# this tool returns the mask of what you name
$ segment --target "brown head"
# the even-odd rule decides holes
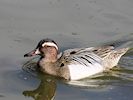
[[[52,40],[50,39],[44,39],[40,41],[35,49],[28,53],[23,56],[25,57],[29,57],[37,55],[39,55],[43,58],[44,58],[46,62],[55,62],[57,60],[58,48],[57,44]]]

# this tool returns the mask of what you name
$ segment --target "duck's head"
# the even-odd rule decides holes
[[[39,55],[48,59],[57,58],[58,51],[58,47],[56,43],[56,42],[50,39],[44,39],[40,41],[35,49],[28,53],[23,56],[25,57],[29,57],[37,55]]]

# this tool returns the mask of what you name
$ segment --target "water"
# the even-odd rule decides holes
[[[48,100],[53,98],[56,100],[131,100],[133,97],[133,53],[132,49],[124,56],[122,58],[117,67],[113,69],[109,72],[105,73],[99,75],[94,78],[85,79],[80,81],[66,82],[56,78],[48,75],[39,74],[30,71],[30,73],[22,70],[22,66],[28,61],[32,58],[24,58],[23,55],[34,48],[37,44],[40,39],[48,37],[54,39],[59,45],[61,51],[69,48],[80,47],[87,47],[91,46],[104,45],[112,43],[118,45],[127,41],[133,39],[133,13],[132,0],[124,1],[126,0],[117,0],[113,1],[107,0],[102,0],[98,1],[94,0],[66,0],[25,0],[0,0],[0,47],[1,45],[0,54],[0,100]],[[132,43],[130,46],[132,47]]]

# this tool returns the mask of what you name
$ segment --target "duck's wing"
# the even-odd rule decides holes
[[[82,55],[80,54],[84,55],[82,54],[86,55],[87,53],[91,54],[89,53],[94,54],[100,57],[101,58],[103,58],[109,55],[112,51],[113,49],[114,51],[114,47],[112,46],[104,46],[102,47],[96,47],[82,48],[69,49],[64,51],[61,55],[65,57],[66,56],[67,57],[75,55]]]
[[[62,54],[61,58],[60,56],[60,61],[67,63],[67,62],[70,63],[74,63],[83,65],[88,66],[86,65],[91,64],[95,62],[101,63],[99,62],[101,62],[101,58],[95,53],[98,53],[94,50],[98,50],[94,47],[89,47],[91,48],[78,48],[65,50]]]
[[[68,67],[70,71],[70,76],[72,80],[82,79],[83,78],[94,75],[98,73],[103,71],[104,69],[103,65],[103,61],[102,57],[105,57],[105,55],[107,56],[111,51],[114,48],[109,46],[110,47],[99,47],[95,48],[97,47],[83,48],[73,49],[69,49],[63,52],[62,56],[60,57],[59,61],[61,65],[61,67],[65,66],[69,66]]]

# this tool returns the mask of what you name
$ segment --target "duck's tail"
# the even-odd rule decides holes
[[[114,55],[114,56],[119,57],[120,55],[120,57],[126,53],[129,49],[129,47],[127,47],[125,48],[117,49],[112,52]]]
[[[120,49],[117,49],[112,51],[108,57],[106,61],[105,63],[104,61],[105,65],[105,69],[110,69],[117,65],[120,59],[129,49],[130,48],[124,48]]]

